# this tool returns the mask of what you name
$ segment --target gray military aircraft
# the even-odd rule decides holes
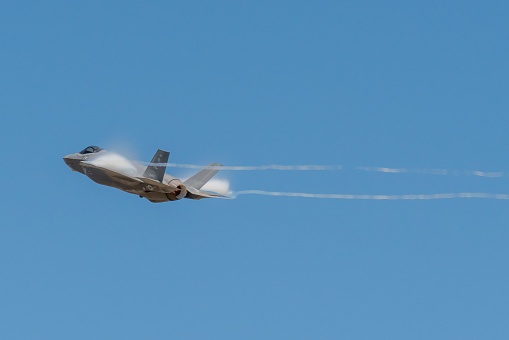
[[[152,159],[151,163],[147,166],[137,162],[130,161],[119,155],[108,151],[96,146],[90,146],[79,152],[64,157],[65,163],[73,170],[84,174],[97,183],[119,189],[129,193],[138,195],[155,203],[179,200],[183,198],[194,199],[227,197],[200,189],[220,170],[206,168],[184,181],[165,173],[169,156],[169,152],[162,150],[158,150]],[[213,163],[209,167],[219,167],[221,164]]]

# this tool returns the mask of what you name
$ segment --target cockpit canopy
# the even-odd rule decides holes
[[[103,149],[97,146],[90,146],[79,152],[81,154],[85,154],[96,153],[103,150]]]

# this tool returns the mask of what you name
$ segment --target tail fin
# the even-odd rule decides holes
[[[143,177],[155,180],[162,182],[163,180],[166,169],[166,165],[152,165],[157,164],[167,163],[169,158],[169,152],[162,150],[158,149],[158,150],[152,159],[151,163],[147,167],[147,168],[143,174]]]
[[[187,187],[191,187],[199,190],[200,189],[220,170],[218,169],[207,169],[207,168],[202,170],[190,178],[185,181],[184,183]],[[208,166],[211,167],[219,167],[223,165],[217,163],[213,163]]]

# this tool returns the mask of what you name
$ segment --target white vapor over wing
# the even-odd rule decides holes
[[[118,154],[109,152],[89,162],[94,165],[107,168],[129,176],[139,176],[139,171],[133,163],[126,158]]]
[[[415,194],[393,195],[374,195],[352,194],[326,194],[310,193],[288,192],[281,192],[257,190],[243,190],[233,192],[231,196],[235,197],[241,195],[259,195],[272,196],[295,197],[331,199],[358,200],[430,200],[447,199],[470,198],[486,199],[509,200],[509,194],[493,194],[476,192],[478,193],[449,193],[427,194]]]

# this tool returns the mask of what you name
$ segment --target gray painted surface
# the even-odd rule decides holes
[[[121,156],[95,146],[90,146],[79,152],[65,156],[64,161],[73,171],[80,172],[99,184],[116,188],[129,193],[138,195],[155,203],[179,200],[183,198],[194,199],[226,197],[225,196],[200,190],[219,170],[204,169],[184,182],[177,178],[165,173],[166,168],[164,164],[168,162],[169,152],[159,149],[152,159],[151,163],[147,166],[137,162],[127,160]],[[216,162],[210,166],[220,166]],[[125,166],[118,166],[117,162]]]

